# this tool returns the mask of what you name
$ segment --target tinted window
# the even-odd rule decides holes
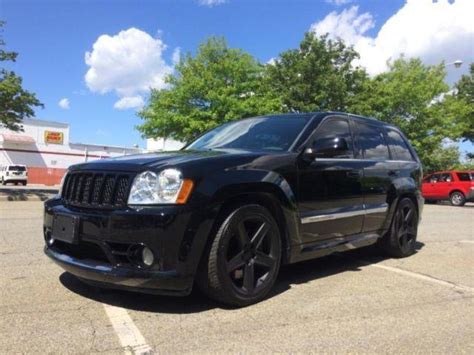
[[[24,171],[27,169],[23,166],[10,166],[8,170],[11,171]]]
[[[444,173],[440,175],[438,182],[450,182],[452,181],[452,177],[450,173]]]
[[[361,154],[365,159],[376,160],[386,160],[390,159],[388,148],[383,135],[382,131],[378,128],[367,124],[357,123],[359,136],[358,137],[359,144],[361,149]]]
[[[468,173],[457,173],[458,179],[461,181],[471,181],[471,175]]]
[[[186,147],[186,150],[209,150],[223,148],[253,150],[284,151],[288,150],[305,126],[309,119],[305,117],[259,117],[257,118],[247,119],[233,122],[222,125],[208,132]]]
[[[317,156],[325,158],[353,158],[353,144],[348,121],[343,119],[331,119],[318,128],[313,144],[313,148],[315,151]],[[346,149],[336,149],[332,150],[327,147],[344,147]]]
[[[428,182],[433,183],[439,182],[438,181],[440,177],[440,175],[438,174],[435,174],[431,175],[431,176],[427,178]]]
[[[400,160],[409,161],[413,160],[413,157],[405,141],[399,133],[393,130],[388,130],[387,132],[388,134],[389,144],[391,151],[394,156],[394,159]]]

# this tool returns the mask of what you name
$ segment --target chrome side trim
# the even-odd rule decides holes
[[[301,223],[304,224],[313,223],[331,220],[354,217],[356,216],[372,214],[377,213],[385,213],[389,206],[377,207],[366,209],[364,205],[364,209],[355,211],[343,212],[336,213],[330,214],[325,214],[305,217],[301,219]]]

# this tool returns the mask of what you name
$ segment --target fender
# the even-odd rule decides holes
[[[418,216],[421,221],[421,215],[423,208],[424,200],[421,194],[416,182],[414,178],[406,176],[395,179],[393,183],[393,193],[389,192],[388,197],[389,210],[384,225],[384,230],[388,230],[399,202],[402,196],[413,196],[416,200],[416,204],[418,208]]]
[[[285,232],[283,236],[286,247],[283,257],[283,263],[288,259],[290,245],[299,243],[297,239],[299,234],[299,222],[297,210],[296,198],[292,188],[285,178],[281,175],[273,171],[269,171],[254,169],[229,169],[213,174],[212,176],[200,182],[196,192],[204,192],[210,198],[206,203],[208,213],[215,218],[220,212],[226,201],[237,198],[252,195],[264,195],[275,200],[276,204],[279,208],[281,215],[277,220]],[[203,218],[203,222],[196,232],[195,241],[206,239],[206,243],[212,229],[211,225],[205,223]]]

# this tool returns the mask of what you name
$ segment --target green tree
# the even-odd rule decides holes
[[[358,95],[356,104],[352,105],[355,113],[371,116],[396,125],[405,133],[418,153],[427,170],[432,170],[432,166],[441,166],[441,161],[450,166],[455,158],[459,161],[459,152],[455,155],[453,149],[444,149],[442,143],[445,138],[456,140],[460,138],[465,125],[463,121],[459,119],[458,113],[466,109],[465,103],[458,100],[454,102],[449,94],[450,87],[444,81],[446,74],[443,63],[436,66],[425,65],[418,59],[407,59],[403,57],[389,64],[389,70],[376,76],[366,83],[363,91]]]
[[[264,76],[264,67],[260,64],[250,55],[239,49],[229,48],[224,39],[220,38],[211,38],[199,47],[197,53],[194,57],[189,53],[175,66],[175,74],[169,75],[165,80],[168,85],[165,89],[152,91],[146,106],[138,114],[145,122],[137,128],[147,137],[171,137],[182,140],[188,141],[200,134],[218,125],[231,120],[278,111],[280,104],[279,99],[273,95],[268,88],[268,83]]]
[[[448,146],[446,147],[442,146],[438,146],[435,150],[431,152],[429,156],[429,160],[425,160],[423,165],[424,169],[424,173],[430,173],[438,171],[455,169],[461,166],[460,159],[460,154],[458,146]]]
[[[35,94],[25,90],[22,87],[22,78],[18,76],[12,71],[8,70],[2,66],[0,69],[0,126],[4,126],[9,129],[15,131],[22,131],[21,121],[25,118],[34,116],[34,107],[43,107],[40,101],[36,98]],[[5,43],[0,36],[0,63],[10,61],[15,62],[18,54],[14,52],[9,52],[4,49]],[[4,25],[4,21],[0,21],[0,35]]]
[[[354,60],[360,57],[352,47],[348,47],[340,40],[330,40],[327,35],[319,37],[311,32],[305,34],[298,48],[285,51],[271,64],[267,65],[267,74],[273,90],[282,99],[282,111],[310,112],[315,111],[348,111],[354,103],[357,96],[363,88],[363,85],[367,78],[365,70],[354,65]]]
[[[474,143],[474,63],[470,63],[470,70],[468,75],[463,75],[455,85],[455,91],[453,98],[456,102],[453,104],[457,114],[459,123],[462,127],[461,137]]]

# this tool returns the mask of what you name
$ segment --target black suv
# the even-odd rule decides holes
[[[405,257],[414,253],[418,226],[424,202],[420,192],[422,170],[420,162],[407,140],[397,128],[379,121],[343,113],[308,113],[258,117],[228,123],[213,129],[179,151],[130,156],[75,165],[69,169],[59,195],[45,203],[44,227],[45,253],[67,271],[94,285],[168,295],[188,295],[195,284],[211,297],[226,304],[242,306],[254,303],[265,297],[275,282],[281,264],[292,263],[377,243],[392,256]]]

